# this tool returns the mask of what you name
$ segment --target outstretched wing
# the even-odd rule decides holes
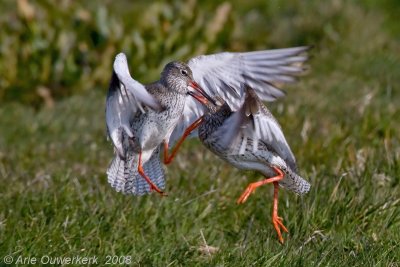
[[[293,77],[303,72],[303,68],[302,63],[308,59],[305,53],[310,47],[296,47],[292,48],[259,51],[242,53],[221,53],[212,55],[196,57],[187,62],[192,71],[194,78],[211,97],[218,95],[224,99],[230,107],[235,109],[241,104],[241,100],[245,92],[242,88],[241,84],[246,84],[253,88],[262,101],[272,101],[280,97],[284,96],[284,92],[279,89],[280,84],[285,83],[291,83],[297,80]]]
[[[213,135],[217,136],[218,139],[223,141],[219,144],[224,147],[229,151],[236,151],[239,147],[239,151],[234,153],[244,154],[246,148],[248,149],[251,145],[253,150],[256,150],[260,142],[281,157],[290,167],[293,171],[297,170],[295,158],[283,134],[281,127],[269,111],[263,104],[255,92],[255,91],[248,87],[245,88],[246,96],[243,105],[227,119],[226,119],[224,123]]]
[[[146,106],[152,109],[160,110],[161,106],[155,98],[147,92],[146,88],[140,83],[134,80],[131,76],[129,72],[127,61],[125,54],[121,53],[116,56],[113,66],[113,71],[107,96],[106,103],[106,122],[108,134],[121,158],[125,158],[125,153],[123,145],[123,135],[125,134],[130,137],[134,136],[131,130],[130,122],[137,112],[144,112],[143,106]]]
[[[282,84],[295,82],[297,75],[303,73],[304,69],[303,63],[308,59],[307,53],[309,46],[241,53],[222,53],[196,57],[190,60],[188,64],[193,73],[194,79],[211,97],[220,96],[235,111],[240,107],[243,101],[245,92],[243,85],[247,85],[253,88],[259,98],[263,101],[273,101],[278,98],[284,96],[284,92],[279,89]],[[202,105],[193,99],[187,98],[184,111],[182,118],[171,137],[172,143],[181,136],[183,132],[193,121],[197,119],[199,114],[203,115],[205,110]]]

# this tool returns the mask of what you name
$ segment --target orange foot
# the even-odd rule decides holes
[[[144,172],[142,168],[141,169],[140,167],[139,172],[141,175],[146,181],[149,184],[150,188],[150,192],[155,191],[161,195],[162,196],[167,196],[167,194],[158,188]]]
[[[167,193],[166,193],[158,188],[158,187],[151,182],[149,183],[150,187],[150,192],[155,191],[161,195],[162,196],[167,196]]]
[[[275,218],[273,215],[272,222],[276,231],[278,235],[278,238],[281,244],[285,243],[284,242],[281,232],[281,229],[285,232],[289,233],[288,232],[287,228],[283,225],[282,220],[282,218],[277,216]]]
[[[248,198],[256,189],[258,187],[266,183],[265,181],[269,179],[267,179],[262,181],[251,183],[249,184],[245,190],[238,199],[237,202],[237,204],[243,204]]]
[[[165,193],[157,187],[145,173],[143,168],[142,165],[141,156],[142,154],[140,152],[139,156],[138,169],[139,174],[144,178],[149,185],[150,187],[150,192],[155,191],[161,195],[162,196],[167,196],[167,194]]]
[[[281,244],[285,243],[284,242],[281,232],[281,227],[284,232],[288,232],[287,228],[283,225],[282,218],[278,216],[278,194],[279,186],[278,182],[274,182],[274,192],[273,207],[272,222],[276,231],[278,235],[278,238]]]
[[[250,183],[240,197],[238,198],[237,203],[237,204],[241,204],[245,202],[252,192],[253,193],[256,189],[256,188],[261,186],[265,184],[272,183],[276,182],[283,179],[285,177],[284,176],[283,172],[279,169],[275,167],[271,167],[277,172],[278,175],[270,178],[267,178],[263,180],[256,182]]]
[[[274,185],[273,211],[272,216],[272,222],[277,233],[279,241],[283,244],[284,242],[281,231],[288,232],[287,228],[283,225],[282,218],[278,216],[278,196],[279,186],[278,181],[283,180],[284,176],[283,172],[279,169],[275,167],[272,167],[278,175],[274,177],[268,178],[261,181],[255,182],[248,185],[248,186],[238,199],[236,203],[240,204],[244,203],[248,198],[256,189],[258,187],[265,184],[269,183],[273,183]]]

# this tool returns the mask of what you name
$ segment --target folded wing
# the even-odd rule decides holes
[[[252,88],[247,87],[245,100],[242,106],[228,118],[220,128],[214,134],[222,141],[221,145],[226,147],[227,151],[235,151],[234,153],[244,154],[246,148],[252,145],[253,152],[257,149],[260,142],[283,159],[293,171],[297,170],[295,158],[286,140],[279,124],[268,110],[262,103],[255,92]],[[238,147],[240,151],[236,151]]]

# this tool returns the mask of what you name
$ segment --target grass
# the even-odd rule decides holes
[[[395,1],[385,0],[379,4],[366,1],[318,3],[311,0],[307,6],[278,0],[276,6],[252,2],[236,10],[238,4],[233,1],[227,36],[219,36],[207,50],[246,50],[311,43],[315,45],[308,75],[301,78],[300,83],[287,87],[287,98],[268,105],[279,121],[298,160],[300,173],[312,183],[311,192],[302,198],[281,189],[279,211],[290,234],[284,234],[285,244],[280,246],[271,223],[272,185],[257,190],[244,205],[236,205],[235,201],[247,184],[262,177],[254,173],[241,172],[227,165],[207,151],[195,139],[186,143],[175,161],[168,168],[167,197],[161,198],[155,194],[142,197],[124,196],[116,192],[107,184],[105,171],[112,156],[112,147],[105,137],[104,104],[107,85],[92,80],[85,87],[85,76],[76,83],[77,89],[67,97],[56,98],[53,105],[29,106],[22,96],[20,101],[3,101],[0,108],[0,266],[6,265],[2,260],[5,255],[41,258],[44,254],[55,257],[98,256],[100,265],[104,265],[107,255],[130,256],[134,266],[400,266],[400,123],[399,93],[400,75],[399,30],[394,11],[399,9]],[[216,9],[211,2],[201,7],[200,13]],[[147,66],[153,75],[159,70],[156,62]],[[248,27],[261,34],[247,36]],[[183,57],[196,53],[191,48]],[[139,80],[145,74],[138,69]],[[131,61],[138,60],[132,51]],[[207,251],[205,244],[210,245],[211,253]],[[177,51],[178,47],[172,46],[170,51]],[[3,70],[6,61],[0,61]],[[243,18],[239,24],[237,18]]]

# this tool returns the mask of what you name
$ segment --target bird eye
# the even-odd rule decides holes
[[[181,72],[182,75],[187,76],[188,74],[186,70],[182,69]]]

